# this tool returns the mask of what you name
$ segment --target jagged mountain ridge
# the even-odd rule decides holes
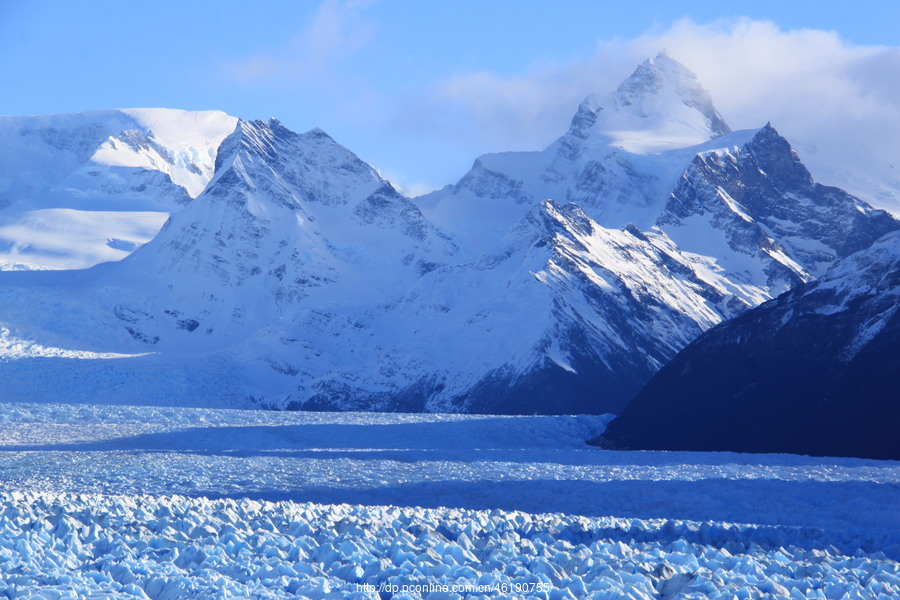
[[[461,247],[484,252],[532,206],[547,198],[576,203],[601,226],[620,229],[632,225],[645,232],[654,228],[665,232],[684,250],[697,255],[709,271],[721,274],[730,282],[729,293],[736,295],[735,310],[758,304],[822,273],[834,260],[869,244],[897,225],[885,211],[877,211],[841,190],[816,184],[788,142],[769,124],[759,130],[731,132],[694,76],[670,57],[661,55],[643,64],[601,105],[593,96],[580,105],[568,132],[542,152],[514,152],[482,156],[458,183],[416,200],[425,214],[458,239]],[[643,107],[675,106],[661,113],[685,112],[691,116],[675,120],[690,131],[692,146],[660,149],[652,153],[627,152],[608,130],[610,123],[647,121],[643,139],[650,148],[659,134],[654,125],[657,115],[643,116]]]
[[[506,237],[503,250],[470,263],[456,261],[457,248],[371,169],[320,131],[297,135],[275,122],[242,122],[220,148],[217,173],[204,193],[174,216],[155,239],[124,260],[53,280],[53,273],[10,274],[2,291],[13,322],[6,339],[41,339],[45,348],[78,349],[71,368],[75,373],[118,353],[122,371],[171,368],[164,356],[197,365],[202,392],[187,381],[186,388],[210,396],[244,395],[270,406],[291,407],[567,412],[597,410],[596,384],[607,391],[599,405],[614,410],[675,350],[723,316],[715,306],[723,296],[702,279],[664,236],[601,228],[574,205],[560,207],[549,201],[533,209]],[[214,363],[241,382],[240,387],[229,377],[227,391],[208,381]],[[545,395],[560,385],[573,391],[568,401],[547,406]],[[88,318],[60,322],[59,304]],[[361,253],[352,244],[380,248],[379,254]],[[127,374],[124,378],[146,385],[146,378]],[[7,372],[34,363],[5,364]],[[157,359],[137,355],[156,352]]]
[[[71,380],[78,380],[86,396],[143,396],[147,402],[167,401],[173,388],[146,383],[179,365],[178,393],[212,403],[225,399],[279,408],[304,408],[505,412],[617,412],[656,370],[703,330],[771,297],[784,282],[770,280],[766,268],[774,261],[802,280],[822,265],[793,250],[799,243],[770,227],[771,215],[737,193],[768,173],[729,168],[727,157],[762,164],[767,156],[795,158],[786,142],[770,129],[721,135],[727,127],[708,116],[700,86],[677,69],[661,69],[658,77],[674,72],[675,82],[644,86],[642,104],[635,85],[626,85],[630,101],[615,110],[660,105],[659,90],[676,90],[677,110],[695,111],[709,140],[697,146],[639,155],[610,143],[610,136],[594,128],[583,139],[571,131],[543,152],[482,156],[470,174],[438,195],[411,202],[399,194],[371,168],[319,130],[297,135],[276,122],[240,122],[218,150],[215,174],[204,192],[174,215],[157,237],[121,262],[62,277],[51,274],[13,274],[0,280],[6,312],[1,347],[17,360],[0,365],[10,390],[23,389],[35,373],[60,384],[40,392],[73,394]],[[863,215],[843,228],[862,242],[898,224],[837,193],[815,196],[845,207],[800,210],[791,232],[810,230],[809,244],[825,244],[829,222],[853,209]],[[807,197],[812,182],[788,180],[755,187],[773,196],[761,205],[779,205]],[[676,225],[698,215],[706,227],[687,236]],[[747,237],[733,228],[735,216],[765,234]],[[715,253],[689,244],[709,237],[725,240]],[[717,158],[730,179],[708,166]],[[108,378],[100,386],[89,374],[101,372]],[[50,357],[64,366],[58,369],[41,360]],[[672,225],[661,217],[674,215],[683,220]],[[682,185],[702,201],[677,192]],[[119,355],[112,377],[107,364]]]
[[[274,121],[239,122],[237,132],[225,140],[221,149],[217,174],[204,193],[193,204],[177,214],[151,244],[122,263],[123,271],[151,273],[162,283],[181,277],[188,281],[171,296],[171,305],[202,307],[206,296],[222,308],[191,318],[216,329],[237,324],[245,336],[301,305],[327,309],[333,305],[367,307],[397,294],[406,284],[453,257],[456,247],[424,219],[419,210],[370,167],[319,129],[297,135]]]
[[[470,264],[447,265],[425,275],[399,301],[381,310],[365,326],[374,332],[378,370],[362,366],[322,379],[317,388],[294,392],[283,400],[290,405],[334,409],[349,405],[359,408],[372,405],[358,400],[367,396],[366,386],[375,383],[377,408],[504,413],[547,412],[617,410],[675,350],[723,316],[716,307],[722,296],[693,272],[690,264],[663,235],[651,239],[636,231],[608,230],[597,225],[575,205],[559,206],[549,200],[529,212],[506,237],[499,251]],[[566,401],[547,405],[547,397],[566,397]],[[663,337],[668,347],[661,348],[657,339]]]
[[[822,274],[835,260],[870,245],[878,238],[897,227],[897,221],[883,211],[876,210],[842,190],[817,184],[786,140],[769,123],[742,146],[699,153],[677,183],[664,209],[657,219],[656,226],[669,234],[684,251],[717,258],[718,267],[724,270],[731,281],[756,287],[772,297]]]
[[[218,173],[203,194],[174,216],[153,241],[121,262],[99,266],[66,285],[83,312],[91,312],[88,331],[69,323],[65,338],[50,338],[56,346],[91,340],[91,351],[180,353],[214,352],[243,375],[245,394],[273,407],[546,412],[616,410],[669,355],[723,316],[716,306],[724,296],[698,276],[665,236],[601,228],[574,205],[560,207],[549,201],[534,209],[506,236],[503,250],[472,263],[453,263],[457,248],[373,171],[319,130],[297,135],[272,122],[241,122],[219,151]],[[57,289],[28,295],[28,310],[61,302]],[[45,338],[59,328],[47,309],[31,323]],[[560,386],[573,391],[567,402],[547,406],[545,394]],[[367,236],[366,246],[381,248],[377,256],[347,250]],[[594,384],[607,391],[598,400]]]
[[[900,413],[897,391],[900,386],[900,233],[894,231],[870,246],[835,263],[819,280],[800,286],[703,334],[660,370],[596,443],[612,448],[776,452],[900,459],[900,446],[895,429]]]

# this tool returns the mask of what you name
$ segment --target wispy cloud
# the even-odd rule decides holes
[[[324,0],[308,24],[285,46],[269,54],[251,56],[226,64],[224,70],[227,76],[241,84],[256,84],[264,81],[297,82],[314,77],[328,77],[330,71],[340,62],[352,56],[363,48],[374,38],[375,27],[365,16],[365,9],[371,4],[371,0]]]

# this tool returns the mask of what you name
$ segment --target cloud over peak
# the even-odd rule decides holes
[[[535,64],[523,73],[505,77],[486,71],[457,75],[440,80],[405,104],[393,124],[415,130],[433,129],[431,134],[469,140],[491,150],[541,148],[564,132],[578,103],[589,94],[610,92],[641,62],[663,50],[695,73],[728,123],[735,129],[758,128],[771,120],[792,142],[818,179],[847,188],[877,205],[900,211],[900,150],[894,142],[900,135],[900,48],[852,45],[834,32],[809,29],[784,30],[771,22],[738,18],[699,24],[689,20],[678,21],[667,29],[628,40],[599,41],[593,55],[577,61]]]

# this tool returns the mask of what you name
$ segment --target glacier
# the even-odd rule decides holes
[[[900,525],[895,507],[900,484],[900,468],[892,461],[719,453],[602,451],[582,441],[603,431],[609,416],[521,416],[284,412],[120,405],[1,403],[0,412],[0,594],[10,598],[454,598],[472,594],[494,598],[800,598],[890,598],[900,586]]]

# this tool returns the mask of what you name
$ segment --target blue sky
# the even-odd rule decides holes
[[[167,107],[189,109],[219,109],[243,118],[277,118],[298,132],[319,126],[411,193],[453,182],[463,174],[477,155],[487,151],[541,148],[563,132],[580,99],[589,93],[609,91],[642,60],[663,48],[696,72],[734,128],[756,126],[781,117],[802,135],[822,125],[795,122],[809,110],[802,89],[834,91],[833,112],[849,101],[845,85],[861,98],[889,98],[898,90],[878,79],[900,80],[900,2],[613,2],[566,0],[551,2],[458,0],[451,2],[329,0],[312,2],[204,2],[0,1],[0,114],[40,114],[120,107]],[[785,85],[797,86],[797,92],[785,93]]]

